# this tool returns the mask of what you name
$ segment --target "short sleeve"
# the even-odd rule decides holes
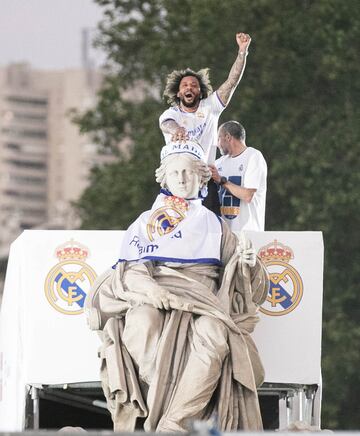
[[[250,189],[257,189],[257,190],[266,186],[267,169],[267,165],[265,160],[262,154],[259,152],[252,156],[249,160],[244,177],[244,187]]]
[[[171,120],[177,121],[176,112],[176,111],[171,108],[169,108],[166,110],[160,115],[159,120],[159,126],[161,126],[161,125],[164,121]]]
[[[207,98],[203,100],[203,104],[207,107],[208,107],[211,112],[212,113],[216,115],[220,115],[223,110],[224,110],[226,106],[222,103],[217,93],[217,91],[215,91]]]

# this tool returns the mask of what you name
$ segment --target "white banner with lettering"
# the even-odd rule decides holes
[[[26,389],[28,385],[90,382],[99,380],[99,363],[96,353],[100,343],[97,334],[88,329],[83,311],[84,298],[95,278],[117,261],[123,231],[54,231],[30,230],[24,232],[11,246],[0,318],[0,431],[20,431],[24,429]],[[320,384],[323,256],[322,236],[320,232],[247,232],[255,247],[266,263],[271,276],[271,286],[268,299],[261,308],[261,320],[255,331],[254,338],[259,349],[266,371],[266,382],[281,383]]]

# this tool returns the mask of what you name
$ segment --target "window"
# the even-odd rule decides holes
[[[6,143],[5,146],[8,149],[13,150],[20,151],[22,147],[20,144],[16,143]]]
[[[30,97],[11,96],[7,97],[7,101],[14,103],[18,103],[23,105],[40,106],[47,106],[47,100],[43,98],[31,97]]]
[[[4,128],[2,129],[2,133],[9,134],[14,135],[12,136],[31,138],[46,139],[47,137],[47,132],[43,130],[33,130],[15,127],[11,127],[13,128]]]
[[[10,181],[13,182],[38,185],[44,184],[46,183],[46,179],[41,177],[22,176],[14,175],[10,175]]]
[[[20,121],[37,121],[46,122],[47,118],[45,115],[40,115],[27,113],[15,112],[14,115],[15,120]]]
[[[6,162],[19,168],[25,168],[42,169],[46,168],[46,164],[42,162],[21,161],[20,160],[12,159],[11,159],[7,159]]]

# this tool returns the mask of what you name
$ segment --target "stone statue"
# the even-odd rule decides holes
[[[222,220],[203,206],[199,194],[211,176],[202,149],[195,143],[189,141],[184,143],[174,142],[164,147],[161,154],[161,166],[156,172],[156,177],[162,188],[150,211],[146,211],[129,227],[124,236],[117,264],[98,278],[85,304],[91,329],[101,331],[101,380],[116,431],[134,431],[137,418],[143,418],[145,431],[186,432],[193,420],[203,420],[216,417],[218,428],[223,431],[248,430],[261,430],[262,426],[256,387],[262,383],[264,374],[259,355],[250,335],[258,320],[257,307],[265,300],[269,284],[267,271],[248,241],[233,234]]]

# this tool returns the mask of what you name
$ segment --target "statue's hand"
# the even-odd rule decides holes
[[[239,262],[244,263],[250,266],[250,267],[254,267],[256,264],[256,253],[254,249],[255,248],[249,247],[251,248],[247,248],[241,251],[240,255]]]
[[[147,294],[149,298],[151,303],[155,308],[168,310],[171,308],[170,305],[170,294],[164,289],[153,289],[147,292]]]
[[[248,265],[253,268],[256,264],[256,254],[255,250],[252,246],[252,244],[250,240],[246,237],[244,232],[242,231],[239,238],[239,243],[237,247],[237,251],[239,255],[239,264],[243,263]]]

